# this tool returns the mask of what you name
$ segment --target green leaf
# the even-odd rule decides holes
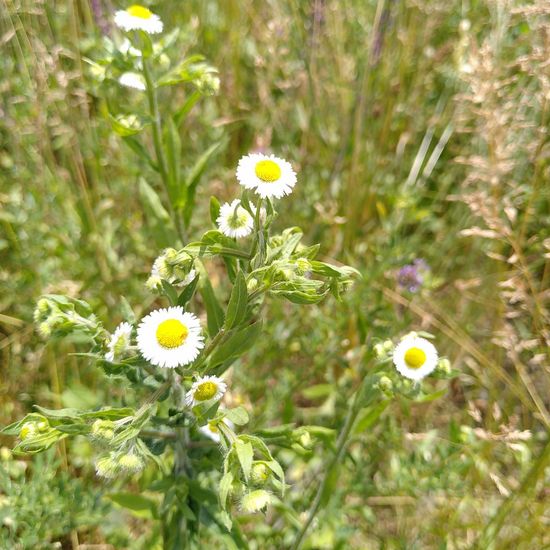
[[[212,223],[216,226],[217,226],[217,219],[219,216],[220,208],[220,204],[217,198],[213,196],[211,196],[210,201],[210,215]]]
[[[201,277],[200,293],[205,303],[207,314],[207,326],[210,337],[213,338],[218,333],[224,322],[224,313],[217,299],[211,284],[207,276]]]
[[[71,435],[81,435],[89,433],[91,431],[91,427],[89,424],[81,423],[76,423],[74,424],[60,424],[55,427],[57,431]]]
[[[35,405],[35,408],[43,415],[49,419],[79,421],[80,411],[73,408],[69,408],[54,410],[49,409],[45,408]]]
[[[185,101],[181,108],[177,111],[174,116],[174,120],[175,124],[179,127],[187,115],[193,107],[202,96],[202,95],[199,91],[195,90]]]
[[[210,358],[209,367],[212,368],[226,361],[232,360],[242,355],[252,347],[261,332],[263,322],[259,321],[240,329],[232,329],[226,336],[223,342],[216,349]]]
[[[310,399],[316,399],[330,395],[333,390],[333,384],[317,384],[304,389],[301,393],[305,398]]]
[[[245,277],[242,271],[238,271],[233,289],[230,298],[226,314],[225,325],[225,329],[230,329],[240,324],[245,318],[248,301],[247,289]]]
[[[419,397],[415,399],[415,401],[420,402],[430,402],[438,399],[446,394],[448,390],[449,389],[445,388],[444,389],[437,391],[436,392],[424,395],[420,395]]]
[[[228,409],[224,411],[225,417],[235,424],[240,426],[248,423],[249,419],[249,415],[244,407],[240,406],[233,409]]]
[[[176,305],[178,302],[178,295],[176,290],[174,286],[169,283],[165,280],[162,280],[161,283],[163,290],[165,294],[168,298],[172,306]]]
[[[116,504],[132,512],[135,517],[154,519],[158,517],[157,511],[158,506],[156,502],[142,495],[130,493],[125,493],[120,493],[107,494],[107,497]]]
[[[142,52],[143,58],[147,59],[151,57],[153,53],[153,44],[151,39],[149,35],[145,32],[141,30],[135,31],[139,34],[140,43],[140,48]]]
[[[186,201],[183,213],[185,225],[188,225],[192,214],[196,189],[201,177],[205,170],[211,158],[220,146],[222,142],[220,141],[209,148],[199,157],[187,175],[185,182],[187,193]]]
[[[353,431],[354,434],[358,434],[366,430],[372,426],[376,422],[383,412],[388,406],[391,401],[386,400],[364,409],[360,414]]]
[[[164,139],[166,154],[168,176],[168,180],[170,197],[176,209],[183,208],[186,199],[185,192],[185,187],[180,185],[181,146],[181,139],[177,128],[172,119],[168,118],[164,134]]]
[[[221,506],[225,511],[226,506],[227,498],[231,490],[234,478],[233,474],[230,472],[226,472],[221,479],[219,485],[219,497]]]
[[[132,136],[127,136],[123,138],[123,142],[131,149],[141,158],[147,162],[155,171],[158,171],[158,167],[154,161],[153,161],[144,145],[137,139]]]
[[[191,300],[196,290],[199,280],[199,276],[198,274],[184,289],[180,294],[177,301],[177,305],[185,307],[187,303]]]
[[[239,460],[244,477],[248,481],[252,465],[254,452],[252,445],[248,442],[244,442],[242,439],[238,438],[234,441],[233,447]]]
[[[79,415],[83,419],[100,419],[115,420],[133,416],[135,413],[134,409],[126,407],[127,408],[109,408],[103,409],[96,411],[84,412]]]
[[[143,178],[140,178],[138,186],[141,201],[144,208],[146,217],[148,219],[156,243],[159,247],[168,246],[178,239],[170,217],[168,213],[162,204],[161,200],[156,192]]]

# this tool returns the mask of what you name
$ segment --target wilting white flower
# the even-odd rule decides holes
[[[173,368],[190,363],[195,360],[204,345],[204,338],[201,334],[201,326],[198,318],[190,312],[185,312],[181,306],[176,306],[163,309],[155,310],[141,320],[137,330],[137,345],[143,357],[155,365],[166,368]]]
[[[259,489],[248,493],[243,496],[241,502],[241,507],[243,511],[250,513],[254,513],[259,511],[267,507],[272,501],[272,494],[262,489]]]
[[[241,185],[248,189],[252,189],[263,198],[268,197],[280,198],[291,193],[297,181],[296,175],[290,164],[285,160],[272,155],[267,155],[252,153],[241,158],[239,161],[236,174],[237,179]]]
[[[125,10],[120,10],[115,13],[114,21],[117,26],[124,31],[141,30],[149,34],[156,34],[162,32],[163,28],[163,24],[159,16],[153,13],[147,8],[140,5],[132,5]]]
[[[118,80],[120,84],[124,86],[142,91],[146,91],[146,86],[144,78],[140,74],[131,72],[126,72],[121,75]]]
[[[206,376],[202,377],[199,377],[193,384],[191,388],[187,393],[185,398],[186,406],[193,407],[208,401],[219,401],[224,394],[227,388],[226,384],[221,378],[214,376]]]
[[[131,336],[133,328],[128,322],[122,322],[112,335],[108,344],[108,351],[105,356],[105,360],[112,362],[121,357],[122,357],[129,347],[131,342]]]
[[[425,339],[414,335],[407,335],[397,345],[393,353],[393,362],[396,368],[403,376],[416,381],[420,380],[429,374],[436,368],[438,361],[438,354],[436,349],[432,343]]]
[[[123,55],[130,55],[134,57],[142,57],[142,52],[138,49],[134,47],[128,38],[125,38],[119,46],[118,49]]]
[[[219,443],[221,439],[220,432],[219,427],[218,429],[217,423],[212,422],[208,422],[207,424],[199,428],[199,431],[204,435],[209,438],[214,442]],[[228,426],[232,431],[234,428],[234,424],[228,419],[224,419],[220,422],[222,422]]]
[[[240,206],[241,202],[238,198],[231,203],[226,203],[221,206],[219,215],[216,221],[219,229],[224,235],[233,238],[239,238],[247,236],[252,232],[254,225],[254,218],[244,207]]]

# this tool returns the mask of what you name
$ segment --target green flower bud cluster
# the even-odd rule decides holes
[[[141,472],[145,465],[144,461],[140,455],[132,451],[127,452],[113,451],[99,458],[96,462],[96,474],[100,477],[111,479],[121,474],[133,474]]]
[[[34,312],[34,320],[38,327],[39,333],[45,338],[52,336],[64,336],[77,331],[85,333],[94,338],[100,334],[102,330],[101,325],[86,302],[65,296],[57,295],[46,295],[39,300]]]
[[[381,360],[387,359],[390,355],[394,348],[394,343],[390,340],[386,340],[386,341],[375,344],[374,348],[374,352],[377,358]]]
[[[184,286],[188,284],[195,278],[196,274],[192,257],[185,252],[179,252],[172,248],[167,248],[154,262],[150,276],[145,285],[152,290],[159,289],[163,281],[176,286]]]
[[[43,420],[44,421],[35,421],[25,422],[21,428],[19,434],[19,438],[23,441],[27,440],[39,435],[48,431],[50,427],[47,421]]]
[[[108,420],[104,420],[98,419],[93,424],[91,429],[91,433],[92,437],[100,441],[107,442],[113,439],[115,432],[116,426],[114,422]]]
[[[251,470],[250,479],[253,484],[262,486],[266,484],[269,480],[271,476],[271,470],[264,462],[258,461],[253,463]]]

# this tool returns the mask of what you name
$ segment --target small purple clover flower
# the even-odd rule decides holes
[[[429,269],[428,264],[422,259],[415,259],[412,264],[404,265],[399,271],[397,275],[397,281],[398,285],[413,293],[417,292],[422,286],[424,282],[424,275]]]

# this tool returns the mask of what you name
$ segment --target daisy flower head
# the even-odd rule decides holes
[[[140,74],[132,72],[127,72],[122,74],[119,78],[118,82],[123,86],[134,89],[142,91],[146,91],[146,86],[144,78]]]
[[[187,393],[185,399],[186,405],[192,408],[204,402],[219,401],[222,397],[227,389],[227,385],[221,378],[214,376],[204,376],[197,379]]]
[[[253,153],[240,158],[236,174],[237,179],[241,185],[248,189],[252,189],[263,198],[270,197],[280,198],[291,193],[297,181],[296,175],[289,162],[273,155],[268,155]]]
[[[216,221],[219,229],[225,236],[233,238],[239,238],[248,236],[252,232],[254,224],[253,217],[244,207],[240,206],[240,200],[236,198],[233,202],[223,204],[220,209],[220,213]]]
[[[163,31],[163,24],[159,16],[153,13],[148,8],[135,4],[130,6],[125,10],[120,10],[115,13],[114,21],[116,26],[126,32],[134,30],[140,30],[150,34],[157,34]]]
[[[436,368],[438,361],[438,354],[436,349],[432,343],[425,339],[414,335],[408,335],[403,338],[395,348],[393,352],[393,362],[397,370],[404,376],[415,381],[419,381],[429,374]]]
[[[133,327],[128,322],[121,322],[112,335],[108,344],[108,351],[105,356],[106,361],[112,362],[124,355],[130,346]]]
[[[201,326],[198,318],[190,312],[185,312],[181,306],[155,310],[141,320],[137,330],[137,345],[144,358],[154,365],[165,368],[173,368],[193,362],[204,345],[204,338],[201,334]]]

